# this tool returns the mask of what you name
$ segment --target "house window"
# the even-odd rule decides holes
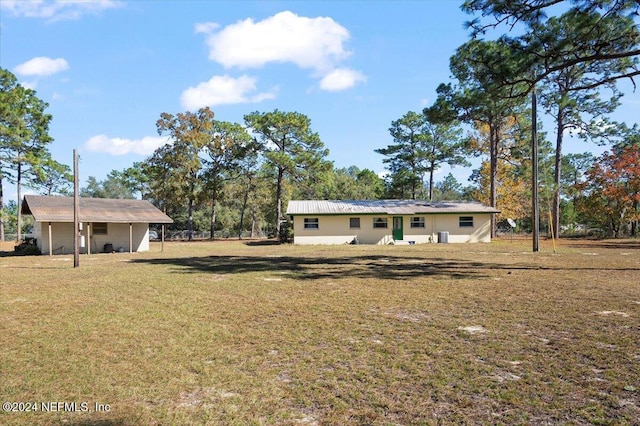
[[[425,218],[423,217],[413,217],[411,218],[410,227],[413,228],[425,228]]]
[[[358,217],[354,218],[350,218],[349,220],[350,228],[360,228],[360,218]]]
[[[305,218],[304,221],[304,229],[319,229],[319,219],[317,218]]]
[[[107,235],[108,233],[108,227],[107,223],[93,223],[92,222],[91,227],[93,231],[93,235]]]
[[[388,228],[388,219],[386,218],[373,218],[373,228]]]
[[[462,227],[473,227],[474,225],[473,220],[473,216],[460,216],[459,219],[459,226]]]

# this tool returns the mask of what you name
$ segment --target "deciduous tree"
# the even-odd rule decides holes
[[[496,189],[497,201],[497,207],[500,211],[497,220],[509,218],[516,220],[522,220],[530,217],[529,198],[530,200],[529,179],[517,171],[517,166],[502,159],[499,162],[499,172]],[[476,189],[473,193],[473,198],[485,204],[489,204],[489,193],[487,190],[490,185],[490,167],[488,162],[484,161],[479,169],[473,173],[471,179],[477,184]]]
[[[571,201],[575,204],[577,196],[582,195],[578,189],[580,185],[584,183],[586,173],[591,167],[596,159],[593,154],[589,152],[583,153],[573,153],[563,156],[562,161],[563,163],[562,168],[564,171],[561,182],[563,188],[562,192],[571,199]]]
[[[581,186],[588,192],[580,206],[582,210],[587,210],[591,216],[600,222],[610,236],[619,237],[624,233],[625,226],[637,221],[640,217],[638,206],[640,202],[640,145],[632,144],[615,148],[610,152],[605,152],[587,173],[587,181]],[[635,233],[635,228],[630,231]]]
[[[228,180],[238,178],[242,172],[241,167],[244,163],[250,162],[257,154],[258,147],[244,127],[240,124],[214,120],[213,124],[212,136],[203,149],[203,164],[204,168],[202,176],[205,191],[211,203],[210,230],[211,238],[214,239],[217,200],[224,189],[224,185]]]
[[[186,201],[188,206],[188,225],[189,241],[193,235],[193,208],[200,189],[202,167],[201,152],[213,138],[214,114],[207,106],[195,112],[188,112],[176,114],[162,113],[156,124],[159,135],[169,135],[171,142],[155,151],[150,160],[155,169],[158,178],[161,178],[160,184],[166,186],[173,197]]]

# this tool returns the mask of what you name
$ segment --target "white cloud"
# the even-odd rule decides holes
[[[207,43],[210,49],[209,58],[227,67],[258,68],[270,62],[289,62],[306,69],[312,69],[323,74],[334,68],[335,64],[347,58],[352,53],[345,49],[344,44],[350,37],[348,30],[328,17],[308,18],[299,16],[289,11],[284,11],[258,22],[250,18],[227,26],[216,32],[213,26],[208,28]],[[204,24],[199,24],[199,29],[205,29]]]
[[[41,18],[46,19],[50,22],[63,20],[78,19],[86,14],[97,14],[105,10],[120,7],[125,3],[118,0],[29,0],[2,0],[0,3],[0,8],[9,12],[15,16],[33,18]]]
[[[25,76],[48,76],[69,69],[69,64],[65,59],[61,58],[54,59],[46,57],[37,57],[16,66],[14,70],[17,74]]]
[[[360,72],[355,70],[344,68],[339,68],[332,71],[322,78],[320,82],[320,88],[329,91],[341,91],[353,87],[358,82],[362,82],[366,81],[366,77]]]
[[[20,83],[20,85],[27,89],[30,89],[35,90],[37,87],[37,81],[24,81]]]
[[[134,139],[110,138],[105,135],[98,135],[92,137],[85,142],[84,147],[88,150],[94,152],[104,152],[115,156],[129,154],[150,155],[158,148],[168,143],[169,137],[149,136],[144,137],[141,139]]]
[[[216,23],[210,22],[206,22],[208,23],[197,23],[194,25],[194,29],[196,33],[199,33],[210,34],[216,29],[220,27],[220,25]]]
[[[267,99],[271,99],[275,98],[275,88],[270,92],[256,93],[256,78],[245,75],[235,78],[226,75],[224,76],[214,76],[206,82],[203,82],[194,87],[190,87],[183,92],[181,96],[181,104],[185,109],[193,111],[205,106],[209,106],[227,104],[250,103],[257,103]]]
[[[315,77],[321,78],[320,88],[329,91],[339,91],[353,87],[356,83],[366,81],[366,77],[362,72],[338,66],[352,54],[345,46],[350,37],[349,31],[329,17],[321,17],[311,18],[299,16],[289,11],[284,11],[257,22],[250,18],[222,27],[216,23],[199,23],[194,26],[195,32],[207,34],[206,42],[209,48],[209,58],[227,68],[259,68],[270,63],[292,63],[300,68],[312,70]]]

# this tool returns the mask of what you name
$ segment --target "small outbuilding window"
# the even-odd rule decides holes
[[[305,218],[304,221],[304,229],[319,229],[319,219],[317,218]]]
[[[93,233],[93,235],[107,235],[108,233],[108,224],[106,223],[92,223],[91,226]]]
[[[349,220],[349,224],[351,229],[357,228],[358,230],[360,227],[360,218],[358,217],[354,218],[350,218]]]
[[[459,226],[462,227],[474,227],[473,216],[460,216],[459,219]]]
[[[373,228],[388,228],[388,219],[386,218],[381,218],[377,217],[379,218],[373,218]]]
[[[411,218],[410,227],[413,228],[425,228],[425,218],[423,217],[413,217]]]

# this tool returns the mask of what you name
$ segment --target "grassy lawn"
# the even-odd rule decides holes
[[[45,405],[59,411],[30,413],[0,412],[0,424],[133,425],[139,424],[288,425],[575,424],[640,424],[640,241],[565,241],[555,255],[546,241],[540,253],[532,254],[530,241],[505,241],[488,244],[454,245],[300,247],[243,244],[239,242],[167,243],[163,253],[156,244],[149,253],[81,256],[81,268],[73,269],[71,256],[2,257],[0,265],[0,400],[32,403],[75,402],[77,412],[67,412],[62,404]],[[96,410],[95,404],[108,404],[108,409]]]

